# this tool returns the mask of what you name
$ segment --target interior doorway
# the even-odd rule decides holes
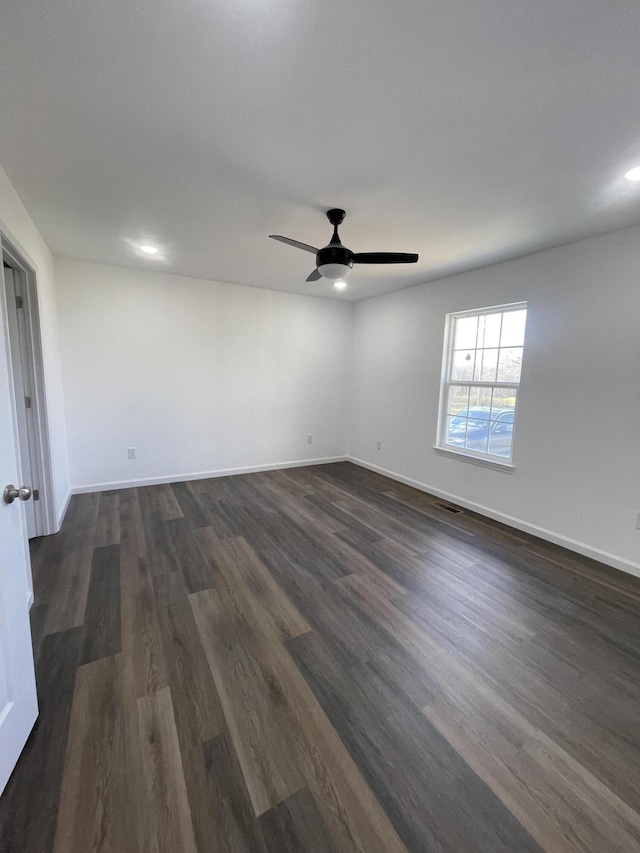
[[[24,507],[29,539],[55,532],[55,526],[47,419],[36,281],[36,273],[18,252],[5,238],[1,236],[2,268],[2,297],[5,302],[6,329],[17,421],[17,440],[19,459],[20,482],[15,484],[18,488],[25,485],[32,489],[33,499],[26,501]]]

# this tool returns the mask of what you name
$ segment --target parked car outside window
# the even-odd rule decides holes
[[[450,420],[446,440],[447,444],[485,452],[495,455],[509,457],[511,449],[514,415],[514,409],[491,409],[487,407],[474,407],[457,412]]]

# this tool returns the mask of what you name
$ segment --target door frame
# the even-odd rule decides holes
[[[36,272],[5,234],[0,232],[0,251],[3,261],[17,271],[21,278],[28,361],[32,394],[33,423],[34,428],[30,436],[29,451],[32,470],[36,475],[39,500],[34,503],[36,527],[36,536],[53,534],[57,531],[53,493],[53,482],[45,384]],[[3,285],[1,297],[6,305],[6,289]],[[25,453],[17,440],[19,454]],[[9,341],[10,329],[4,328]],[[24,401],[15,400],[16,407]],[[9,347],[13,358],[13,346]]]

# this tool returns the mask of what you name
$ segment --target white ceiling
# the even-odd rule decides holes
[[[640,221],[640,187],[622,179],[625,170],[640,163],[640,7],[637,0],[349,0],[111,0],[103,2],[4,0],[0,21],[0,160],[55,254],[298,292],[359,299]],[[340,236],[352,250],[420,252],[417,266],[358,267],[340,295],[327,281],[305,284],[314,257],[266,238],[275,232],[321,247],[332,232],[323,212],[333,205],[348,210]],[[135,246],[148,241],[162,247],[156,260],[141,257]]]

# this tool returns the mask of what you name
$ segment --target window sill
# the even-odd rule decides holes
[[[513,464],[509,462],[503,462],[490,459],[486,459],[474,456],[470,454],[455,450],[436,446],[434,447],[435,452],[441,455],[490,468],[509,474],[513,472],[514,468]]]

